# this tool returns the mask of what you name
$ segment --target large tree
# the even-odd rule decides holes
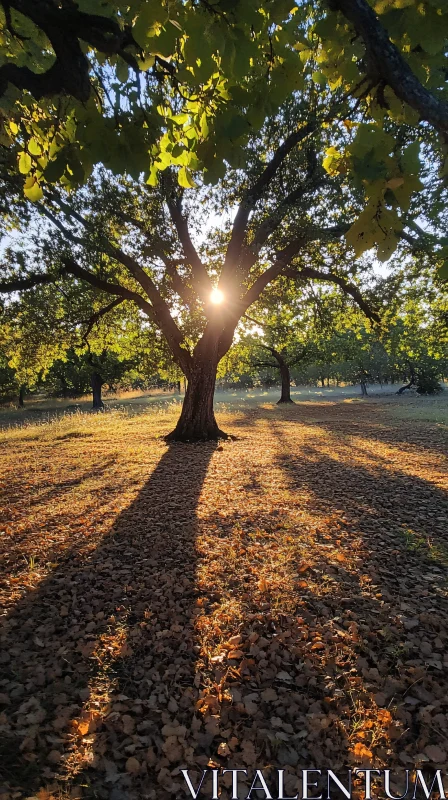
[[[76,286],[86,281],[102,295],[132,301],[163,333],[176,361],[189,381],[180,421],[170,438],[185,440],[215,438],[221,434],[213,414],[213,395],[217,365],[231,345],[237,323],[270,284],[285,277],[349,283],[356,288],[356,279],[323,263],[318,268],[305,257],[309,249],[345,237],[357,256],[375,245],[379,257],[385,261],[403,238],[413,247],[436,248],[442,264],[446,242],[430,240],[414,222],[423,209],[421,195],[431,193],[433,208],[442,206],[444,186],[434,173],[435,163],[443,157],[443,143],[420,118],[443,130],[423,109],[411,114],[412,97],[398,95],[372,72],[367,37],[362,48],[353,38],[354,18],[337,16],[323,4],[294,6],[281,0],[176,4],[169,11],[164,2],[139,3],[121,19],[133,29],[141,22],[145,46],[171,57],[165,64],[156,56],[139,93],[135,83],[143,66],[122,67],[123,54],[107,54],[108,68],[97,70],[101,47],[88,42],[89,78],[94,89],[85,102],[71,98],[57,117],[58,94],[45,95],[45,104],[29,87],[16,85],[9,108],[9,131],[3,155],[4,206],[9,212],[12,197],[18,197],[16,220],[25,214],[45,219],[61,234],[50,271],[29,268],[6,275],[0,287],[5,293],[71,275]],[[411,59],[437,97],[443,96],[439,50],[431,57],[420,42]],[[394,32],[394,48],[403,50],[397,68],[406,74],[407,38]],[[213,219],[224,211],[220,235],[208,236]],[[9,37],[15,36],[17,20],[6,20]],[[23,190],[35,209],[19,205]],[[359,70],[371,77],[359,82]],[[113,179],[111,170],[128,176]],[[108,170],[93,167],[102,161]]]

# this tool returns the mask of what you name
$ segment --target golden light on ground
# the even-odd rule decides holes
[[[224,295],[222,291],[216,288],[214,288],[211,293],[210,296],[210,300],[213,304],[218,305],[223,303],[224,299]]]

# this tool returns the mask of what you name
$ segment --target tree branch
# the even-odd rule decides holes
[[[278,227],[290,209],[309,192],[319,188],[324,181],[322,176],[319,178],[310,175],[305,183],[288,194],[273,212],[273,213],[262,222],[258,228],[250,244],[243,248],[243,253],[241,259],[242,275],[247,276],[257,259],[261,249],[271,235]]]
[[[293,149],[317,129],[319,124],[315,121],[311,121],[290,134],[279,147],[270,161],[259,177],[247,191],[239,206],[234,220],[230,242],[227,248],[222,275],[225,282],[235,268],[239,260],[246,233],[247,224],[251,212],[260,198],[275,176],[279,168]]]
[[[106,55],[120,54],[135,70],[139,68],[134,56],[124,48],[132,44],[138,52],[140,49],[134,40],[129,26],[120,27],[119,22],[106,16],[86,13],[79,10],[74,3],[65,3],[61,5],[43,0],[9,0],[1,5],[14,9],[27,18],[45,33],[53,48],[56,58],[55,62],[43,73],[36,73],[26,67],[10,63],[0,66],[0,97],[4,94],[9,82],[21,90],[27,90],[38,100],[43,97],[66,93],[83,103],[89,99],[91,91],[90,64],[80,45],[80,39]]]
[[[94,326],[100,319],[116,307],[122,303],[126,299],[123,297],[117,297],[106,306],[101,309],[93,314],[89,319],[85,321],[87,325],[86,331],[84,333],[82,338],[87,342],[88,337]]]
[[[339,286],[344,293],[352,297],[359,307],[370,320],[377,323],[381,321],[378,312],[374,311],[363,297],[358,287],[354,284],[350,282],[345,278],[334,273],[323,273],[318,270],[309,267],[305,267],[298,269],[288,267],[283,270],[283,275],[293,278],[310,278],[314,280],[319,280],[333,283]]]
[[[237,305],[241,317],[247,310],[258,298],[267,285],[281,274],[285,268],[294,257],[302,248],[307,241],[306,236],[292,241],[290,244],[281,251],[277,252],[275,262],[257,278]]]
[[[126,299],[135,302],[139,307],[152,321],[156,321],[153,307],[143,297],[136,292],[111,281],[106,281],[78,264],[72,257],[64,256],[61,259],[64,265],[61,274],[70,274],[89,284],[97,289],[106,293],[119,296],[122,300]]]
[[[386,30],[367,0],[331,0],[331,7],[340,11],[353,26],[365,45],[368,75],[375,84],[382,82],[391,88],[399,99],[407,103],[419,113],[421,117],[448,138],[448,105],[440,101],[423,86],[397,48],[391,41]]]
[[[152,317],[165,335],[174,355],[178,359],[182,356],[183,363],[185,363],[184,355],[189,352],[184,349],[184,337],[171,315],[170,310],[154,282],[135,259],[111,243],[103,234],[101,238],[104,243],[103,251],[123,265],[144,290],[150,301],[151,305],[147,304],[152,310]],[[84,246],[84,241],[63,225],[51,211],[43,204],[39,204],[40,209],[67,238],[74,243]],[[92,231],[89,223],[80,215],[72,210],[67,204],[56,196],[56,200],[65,214],[74,216],[88,231]],[[140,298],[139,293],[134,293],[136,297]],[[183,365],[179,362],[180,366],[184,369]]]
[[[32,273],[24,278],[13,278],[6,281],[0,282],[0,293],[10,293],[29,289],[39,285],[52,283],[55,279],[54,276],[40,273]]]
[[[152,305],[139,294],[120,285],[102,279],[77,264],[73,258],[67,257],[63,257],[63,262],[65,266],[65,272],[73,275],[102,291],[119,296],[132,301],[153,321],[161,328],[159,321]],[[174,337],[168,332],[162,328],[165,335],[175,357],[179,365],[188,376],[190,370],[191,360],[191,356],[189,352],[182,347],[183,339],[178,338],[182,336],[175,325],[178,336]]]
[[[205,267],[194,245],[190,235],[187,220],[183,215],[181,199],[175,193],[173,187],[169,185],[171,176],[166,175],[165,178],[165,195],[167,204],[171,219],[175,227],[187,261],[191,268],[192,282],[199,297],[207,303],[210,293],[213,287],[212,283]]]

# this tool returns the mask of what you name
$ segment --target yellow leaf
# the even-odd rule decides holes
[[[179,185],[185,188],[195,188],[196,185],[192,177],[190,170],[184,166],[179,170],[178,177],[178,181]]]
[[[36,202],[42,199],[43,195],[43,192],[41,187],[37,181],[35,181],[29,186],[24,185],[24,193],[28,200],[32,202]]]
[[[31,170],[32,164],[31,156],[27,152],[23,151],[19,154],[18,163],[19,171],[23,174],[27,174]]]

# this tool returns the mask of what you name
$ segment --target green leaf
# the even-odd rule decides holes
[[[64,155],[60,154],[57,158],[50,161],[47,165],[44,172],[45,177],[48,182],[53,183],[57,182],[62,176],[65,170],[66,164],[66,159]]]
[[[420,145],[418,141],[416,141],[406,147],[400,157],[400,161],[403,171],[410,174],[418,174],[420,167],[420,158],[419,160]]]
[[[159,0],[150,0],[150,2],[145,2],[132,29],[132,33],[135,40],[141,47],[145,49],[148,43],[148,38],[155,34],[154,25],[157,23],[164,23],[168,17],[168,13]]]
[[[398,238],[393,231],[390,231],[383,241],[378,244],[377,253],[377,257],[380,262],[384,262],[388,260],[396,249],[398,242]]]
[[[327,78],[325,74],[320,71],[316,71],[312,73],[312,77],[313,81],[323,88],[327,85]]]
[[[171,117],[171,121],[175,122],[178,125],[183,125],[184,123],[189,121],[189,114],[185,113],[181,113]]]
[[[24,151],[19,154],[18,165],[20,173],[24,174],[28,174],[32,167],[32,161],[31,156],[26,152]]]
[[[129,68],[127,63],[122,59],[118,59],[116,67],[116,75],[118,79],[121,83],[126,83],[129,77]]]

